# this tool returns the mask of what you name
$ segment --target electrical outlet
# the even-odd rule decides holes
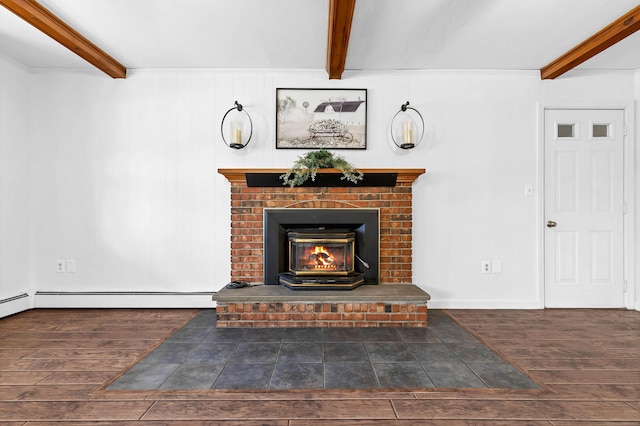
[[[76,260],[74,259],[67,259],[66,262],[66,272],[69,273],[76,273]]]
[[[56,272],[59,273],[65,273],[66,271],[66,261],[64,260],[56,260]]]
[[[481,265],[482,271],[482,273],[487,274],[491,273],[491,262],[489,261],[482,261]]]
[[[500,260],[493,260],[492,265],[492,270],[494,274],[497,274],[502,273],[502,261]]]

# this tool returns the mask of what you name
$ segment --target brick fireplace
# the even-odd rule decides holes
[[[315,182],[292,188],[283,185],[278,177],[287,170],[273,169],[218,169],[231,183],[231,280],[239,280],[261,285],[259,291],[283,292],[275,282],[265,277],[265,242],[264,237],[265,209],[346,209],[374,209],[379,211],[379,241],[377,265],[377,285],[364,285],[355,290],[339,292],[342,296],[329,297],[328,303],[322,303],[322,295],[313,295],[323,291],[292,290],[284,289],[284,293],[273,300],[266,295],[263,300],[246,298],[249,290],[256,292],[256,287],[219,293],[214,299],[218,305],[218,327],[329,326],[426,326],[426,302],[428,295],[420,290],[416,300],[412,276],[412,183],[425,169],[361,169],[366,179],[357,185],[340,179],[340,172],[333,169],[321,169]],[[405,287],[389,289],[403,300],[373,300],[366,294],[374,286],[379,298],[388,285]],[[234,292],[244,300],[233,300]],[[393,322],[387,314],[398,314]],[[354,303],[359,315],[353,315]],[[339,316],[326,314],[341,311]]]

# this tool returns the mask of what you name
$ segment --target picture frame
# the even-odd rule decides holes
[[[293,88],[276,88],[276,149],[366,149],[367,107],[367,89],[315,89]]]

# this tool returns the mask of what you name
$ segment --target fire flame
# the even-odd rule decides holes
[[[311,251],[311,256],[315,259],[316,263],[316,268],[320,269],[324,269],[335,268],[334,264],[335,260],[324,246],[315,246]]]

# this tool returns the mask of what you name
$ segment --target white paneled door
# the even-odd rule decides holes
[[[624,115],[623,110],[574,110],[554,109],[545,111],[545,225],[545,307],[593,308],[624,308],[623,259],[623,165]]]

